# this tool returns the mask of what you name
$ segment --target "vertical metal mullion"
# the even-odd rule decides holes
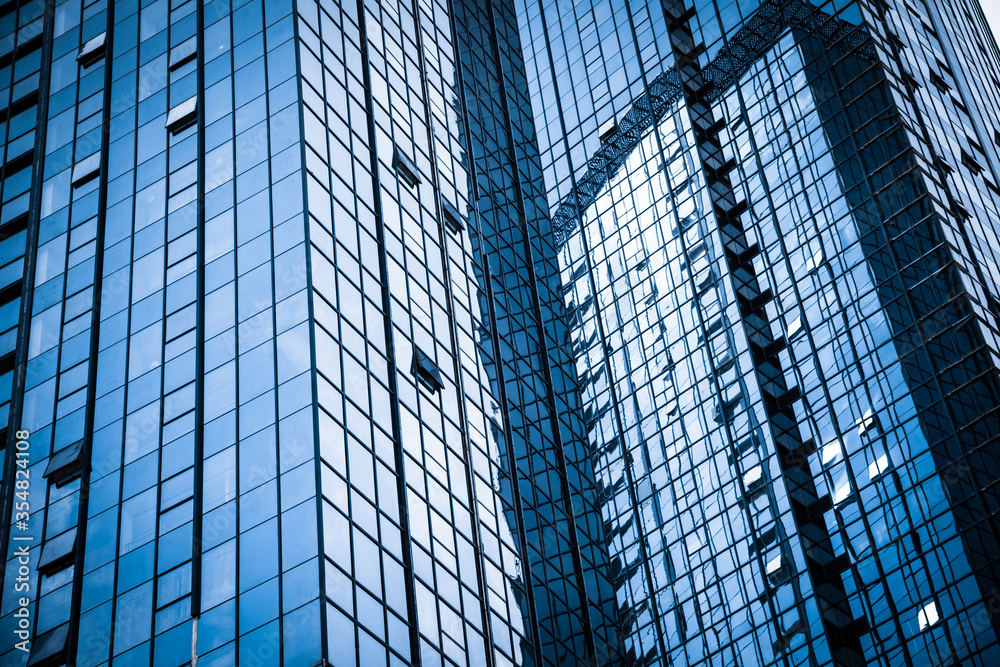
[[[321,658],[324,661],[331,657],[330,652],[331,643],[327,631],[327,610],[326,547],[325,532],[323,528],[324,504],[322,486],[322,463],[319,448],[320,439],[318,389],[318,362],[316,350],[314,291],[312,276],[311,225],[307,182],[308,176],[306,168],[306,145],[304,139],[304,122],[305,104],[302,90],[303,82],[300,53],[301,48],[299,19],[297,11],[298,0],[292,0],[293,31],[295,44],[296,73],[297,115],[301,135],[299,144],[302,169],[302,183],[307,319],[309,336],[311,409],[313,422],[315,493],[314,503],[316,511],[320,602],[320,636]],[[317,24],[316,28],[322,42],[322,27]]]
[[[84,442],[81,454],[82,461],[75,558],[73,587],[71,599],[70,626],[67,642],[67,662],[72,665],[76,661],[79,638],[79,621],[81,612],[87,524],[89,503],[89,487],[95,415],[100,326],[103,278],[103,257],[107,202],[108,167],[112,93],[112,59],[114,39],[114,2],[109,2],[107,8],[107,31],[104,60],[105,71],[101,147],[101,169],[98,194],[98,220],[95,244],[95,259],[90,351],[87,387],[87,400],[84,427]],[[51,55],[42,62],[52,60]],[[109,641],[113,641],[113,629]]]
[[[55,0],[46,0],[43,24],[42,51],[35,141],[32,165],[32,180],[25,243],[25,253],[21,302],[18,320],[15,356],[3,470],[4,486],[0,504],[0,555],[4,564],[7,560],[15,487],[13,483],[16,460],[15,449],[24,400],[28,348],[36,259],[40,221],[40,210],[45,151],[46,121],[49,97],[47,93],[50,76],[53,40],[52,35]],[[12,65],[17,62],[17,52],[15,48]]]
[[[460,356],[457,347],[458,340],[457,325],[454,315],[454,300],[448,254],[448,234],[443,224],[438,225],[438,241],[442,250],[442,266],[449,318],[449,326],[454,354],[456,403],[462,428],[462,450],[467,466],[465,478],[473,527],[472,543],[476,553],[476,577],[483,599],[481,608],[487,667],[494,666],[492,626],[489,619],[486,601],[488,594],[482,560],[482,551],[479,514],[475,491],[473,460],[471,454],[472,447],[468,435],[468,426],[464,398],[465,394]],[[440,222],[443,218],[443,198],[440,187],[440,176],[437,166],[434,132],[434,123],[427,79],[419,0],[411,0],[415,26],[415,38],[421,75],[422,92],[424,98],[425,120],[430,157],[431,173]],[[456,77],[460,83],[460,65],[456,69]],[[455,20],[449,6],[450,24]],[[464,255],[464,249],[459,241],[459,245]],[[454,35],[452,31],[452,42],[454,45]],[[441,0],[447,4],[449,0]]]
[[[282,665],[285,651],[284,640],[284,615],[290,610],[282,609],[284,602],[283,550],[282,541],[281,476],[282,472],[280,450],[281,435],[279,427],[280,417],[278,381],[277,318],[276,287],[277,283],[274,244],[274,232],[275,218],[273,201],[270,201],[270,224],[265,232],[268,236],[270,269],[270,301],[272,337],[269,343],[274,353],[271,370],[274,384],[273,389],[275,445],[275,476],[276,512],[275,519],[278,544],[276,545],[278,570],[276,575],[278,591],[279,608],[277,652]],[[264,107],[269,129],[271,125],[270,79],[266,67],[264,73]],[[272,184],[272,172],[270,139],[264,147],[265,160],[261,164],[266,166],[269,197]],[[236,321],[236,346],[237,392],[238,388],[240,367],[239,360],[240,349],[239,334],[240,328],[238,307]],[[239,479],[237,475],[237,526],[239,526],[239,499],[244,490],[239,487]],[[264,58],[268,59],[268,38],[265,30],[261,33],[264,41]],[[239,586],[235,597],[237,615],[240,609]],[[237,261],[236,280],[239,280],[238,250],[238,236],[235,260]],[[237,453],[241,439],[237,430]],[[306,200],[303,196],[303,213],[305,213]],[[239,395],[235,409],[239,410]],[[303,162],[303,178],[305,178],[305,166]],[[237,529],[237,541],[240,533]],[[234,169],[234,186],[236,177]],[[234,107],[234,123],[236,114]],[[317,516],[317,522],[322,517]]]
[[[198,620],[201,613],[201,594],[203,523],[204,459],[204,425],[205,317],[205,140],[204,59],[205,4],[199,1],[196,12],[197,37],[196,59],[197,94],[200,98],[197,105],[197,192],[196,253],[197,259],[196,276],[195,381],[195,409],[192,548],[191,617]],[[192,660],[196,659],[196,646],[192,646]]]
[[[392,398],[391,407],[397,486],[397,496],[400,513],[400,524],[405,576],[405,592],[410,623],[409,628],[411,661],[419,663],[420,647],[412,552],[412,541],[409,526],[409,517],[404,469],[405,461],[402,444],[399,397],[396,378],[397,366],[391,319],[392,298],[388,284],[388,271],[385,241],[385,227],[382,215],[378,157],[375,144],[376,138],[371,87],[370,62],[367,43],[367,25],[365,0],[357,0],[357,10],[359,34],[359,49],[362,61],[362,76],[365,92],[365,103],[369,141],[370,167],[372,171],[373,201],[375,211],[377,241],[379,245],[379,278],[385,311],[383,316],[388,368],[389,391]]]

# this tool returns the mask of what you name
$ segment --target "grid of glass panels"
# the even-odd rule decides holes
[[[461,159],[463,143],[508,142],[503,124],[504,106],[472,108],[470,126],[485,130],[464,133],[455,47],[440,20],[447,8],[387,3],[331,16],[322,7],[300,53],[303,64],[309,199],[318,370],[323,483],[329,599],[328,642],[344,647],[347,664],[353,659],[348,637],[355,635],[359,652],[408,659],[418,650],[422,660],[480,664],[488,650],[495,664],[517,664],[566,651],[556,646],[567,641],[574,655],[586,655],[588,638],[579,619],[564,618],[579,607],[580,593],[562,593],[573,578],[573,539],[551,536],[551,547],[561,551],[565,562],[554,571],[539,553],[521,553],[543,530],[532,506],[559,492],[545,477],[545,497],[520,497],[517,487],[530,482],[526,447],[552,446],[532,424],[546,424],[544,385],[531,389],[524,368],[542,368],[537,356],[503,379],[496,373],[495,344],[511,355],[515,347],[492,337],[501,330],[513,338],[509,317],[529,318],[533,303],[524,259],[507,280],[486,286],[485,253],[502,239],[512,261],[520,237],[515,202],[472,216],[467,201],[476,191]],[[411,362],[418,356],[436,369],[441,387],[427,388],[413,376]],[[490,22],[483,25],[460,12],[461,39],[489,40]],[[499,318],[484,295],[490,290],[499,299],[517,296]],[[551,596],[535,627],[531,594]],[[484,228],[508,235],[484,244]],[[367,41],[361,51],[352,35],[362,27]],[[600,552],[587,551],[588,566],[596,571]],[[478,186],[492,195],[510,182]],[[447,218],[457,213],[460,229],[448,228]],[[499,70],[493,62],[476,86]]]
[[[12,396],[15,358],[28,370],[13,403],[35,451],[32,525],[42,559],[33,630],[82,664],[168,662],[314,661],[315,657],[464,664],[616,660],[614,580],[629,648],[637,661],[722,655],[728,613],[764,620],[737,625],[739,652],[783,651],[789,662],[827,661],[785,497],[767,482],[780,476],[750,366],[697,164],[696,138],[677,114],[670,133],[658,128],[600,202],[588,243],[576,248],[570,316],[586,333],[571,350],[554,284],[558,269],[541,198],[567,195],[612,122],[670,61],[666,26],[655,6],[517,7],[527,53],[522,63],[513,8],[503,3],[270,3],[120,2],[65,0],[45,15],[39,2],[9,2],[3,8],[0,83],[5,89],[3,350],[0,359],[0,410]],[[907,0],[897,3],[824,2],[824,9],[857,23],[864,14],[891,63],[891,97],[905,121],[926,182],[901,188],[935,213],[951,257],[966,271],[944,307],[907,282],[915,311],[883,310],[887,273],[844,211],[869,205],[854,189],[838,188],[821,156],[843,156],[843,136],[820,141],[836,110],[802,97],[801,71],[817,65],[787,44],[744,79],[776,94],[724,103],[751,205],[773,300],[765,306],[790,346],[780,353],[802,428],[822,447],[810,459],[836,554],[854,558],[845,579],[854,617],[869,619],[864,651],[884,662],[973,655],[984,662],[996,647],[972,572],[989,580],[990,519],[998,497],[992,443],[996,406],[996,152],[981,108],[997,102],[996,86],[970,87],[966,78],[997,54],[981,48],[958,54],[950,36],[961,32],[982,48],[983,19],[961,6],[949,13]],[[699,1],[691,23],[713,57],[731,32],[760,8],[801,3]],[[899,178],[895,139],[882,128],[876,148],[865,145],[869,185]],[[904,280],[932,272],[943,253],[909,245]],[[646,415],[670,391],[684,398],[679,420]],[[600,425],[599,486],[593,488],[585,437]],[[570,353],[596,353],[580,368],[588,409],[577,403]],[[23,294],[30,294],[30,331],[13,351]],[[899,342],[916,320],[935,324],[911,350]],[[941,377],[917,389],[921,353],[930,356]],[[709,562],[732,577],[697,592]],[[15,283],[31,235],[31,285]],[[679,575],[669,545],[683,532],[686,560]],[[729,561],[747,560],[739,602]],[[680,276],[649,273],[657,252],[664,266],[682,266]],[[637,168],[670,153],[674,172]],[[964,496],[959,541],[948,503]],[[837,176],[849,183],[855,165],[835,157]],[[683,480],[666,506],[666,472]],[[539,125],[540,155],[528,115],[529,93]],[[61,474],[82,457],[88,461],[81,478]],[[30,151],[38,144],[44,172],[34,175]],[[702,460],[726,471],[701,480]],[[836,266],[826,249],[840,245],[845,265]],[[673,525],[662,507],[686,508]],[[937,476],[946,461],[959,480]],[[964,560],[971,539],[986,545]],[[615,557],[607,572],[605,534]],[[641,199],[671,201],[660,211]]]
[[[415,17],[413,4],[399,2],[341,7],[299,5],[304,21],[300,51],[303,79],[309,223],[317,365],[323,525],[326,557],[327,637],[333,664],[351,665],[362,659],[381,664],[423,660],[431,664],[485,664],[489,633],[504,627],[484,624],[485,593],[480,586],[478,552],[479,529],[469,489],[471,472],[465,449],[465,428],[457,400],[451,310],[428,122],[427,93],[421,71],[439,83],[432,98],[441,100],[442,73],[429,67],[450,51],[450,43],[422,6]],[[418,382],[410,365],[418,349],[436,370],[442,386],[433,391]],[[503,600],[507,589],[500,570],[492,580]],[[507,623],[508,603],[498,607]],[[506,652],[512,651],[507,628]]]
[[[723,276],[726,270],[696,159],[692,130],[678,108],[648,133],[587,211],[580,231],[561,249],[567,304],[577,325],[572,332],[597,471],[607,499],[603,509],[619,574],[615,579],[620,604],[626,609],[627,649],[642,664],[748,661],[763,664],[773,660],[773,644],[790,629],[808,624],[803,593],[809,582],[790,581],[792,574],[805,568],[783,487],[769,482],[781,476],[756,383],[752,381],[750,357],[734,296]],[[802,650],[794,662],[805,661],[810,651]]]
[[[942,203],[942,217],[956,241],[964,236],[969,242],[956,243],[955,257],[970,275],[969,287],[975,297],[983,331],[994,351],[998,349],[996,315],[1000,289],[997,248],[1000,244],[995,222],[1000,218],[1000,189],[998,185],[998,129],[995,110],[1000,102],[1000,85],[994,72],[998,58],[978,7],[969,3],[928,3],[923,0],[889,3],[885,15],[869,19],[874,28],[886,42],[887,56],[900,59],[893,72],[902,84],[895,95],[898,104],[914,120],[914,132],[925,147],[919,148],[930,166],[928,180]],[[966,224],[950,223],[949,212]]]
[[[33,179],[40,188],[40,201],[31,207],[32,224],[37,224],[32,270],[25,270],[25,281],[31,280],[31,331],[20,342],[26,363],[19,414],[12,415],[21,429],[30,432],[30,492],[27,497],[32,513],[28,519],[34,563],[39,568],[28,584],[33,636],[54,638],[51,644],[65,651],[74,590],[79,587],[79,574],[73,566],[78,539],[80,506],[86,502],[80,478],[65,477],[48,465],[50,457],[77,457],[85,433],[94,321],[97,224],[100,211],[99,176],[104,148],[103,129],[107,69],[101,53],[78,60],[82,46],[105,30],[107,16],[104,5],[91,6],[87,12],[85,26],[80,2],[68,2],[56,7],[57,21],[44,20],[40,5],[23,6],[13,14],[31,14],[37,9],[33,38],[40,48],[34,54],[49,61],[44,80],[33,77],[45,96],[40,149],[44,156],[41,173]],[[14,611],[16,592],[13,586],[4,591],[5,611]],[[7,658],[24,659],[24,652],[15,652]],[[4,488],[9,494],[15,485]]]
[[[37,200],[39,175],[45,168],[36,167],[45,151],[38,125],[44,122],[43,63],[46,56],[44,2],[8,3],[0,12],[0,141],[4,142],[0,154],[0,325],[0,453],[3,468],[0,507],[10,511],[0,528],[2,544],[4,582],[11,582],[0,595],[0,628],[15,639],[0,649],[0,661],[8,661],[16,654],[18,620],[12,615],[25,591],[14,590],[19,564],[16,554],[13,536],[40,541],[44,533],[46,516],[52,516],[50,531],[62,532],[73,525],[68,519],[78,499],[79,483],[48,495],[42,475],[51,440],[54,409],[50,400],[41,412],[41,445],[18,456],[18,413],[21,409],[26,380],[24,370],[28,354],[23,338],[31,322],[21,316],[31,302],[33,284],[30,277],[32,239],[39,233],[33,202]],[[52,604],[59,598],[64,598],[72,572],[46,580],[43,591],[46,597],[44,622],[51,628],[61,624],[64,614]],[[29,613],[38,613],[37,578],[31,585]],[[26,520],[29,530],[17,529],[14,518]],[[48,335],[58,344],[58,330],[52,331],[50,316]],[[25,488],[31,476],[37,479],[32,492]],[[54,269],[54,274],[65,273],[65,265]],[[57,374],[57,369],[49,369],[46,380]],[[85,283],[87,278],[77,275],[77,283]],[[81,222],[86,204],[81,204]],[[23,491],[20,498],[15,496],[15,490]],[[57,302],[62,293],[53,296]]]
[[[549,205],[553,207],[573,190],[575,180],[586,172],[590,158],[601,145],[600,137],[610,124],[630,108],[634,100],[646,92],[651,81],[672,64],[672,54],[661,4],[630,0],[604,0],[575,3],[529,2],[518,0],[515,5],[523,45],[524,59]]]
[[[49,21],[23,9],[24,24],[53,32],[37,42],[53,53],[47,146],[33,331],[26,344],[32,363],[23,419],[57,461],[83,462],[82,476],[54,479],[33,525],[65,554],[43,581],[37,632],[61,631],[49,657],[84,664],[263,663],[312,664],[323,654],[335,663],[522,664],[574,656],[606,662],[617,656],[613,601],[595,494],[562,337],[560,305],[537,285],[524,242],[524,202],[511,199],[476,216],[473,207],[501,196],[519,170],[537,170],[537,154],[519,148],[532,139],[517,39],[508,6],[476,7],[459,30],[452,26],[445,3],[207,3],[162,0],[140,3],[66,0]],[[499,39],[503,50],[488,58],[486,81],[509,89],[470,131],[465,103],[478,84],[470,45]],[[470,176],[464,152],[495,142],[518,151]],[[554,253],[541,216],[527,220],[547,277],[555,274]],[[5,192],[20,197],[33,181],[19,173]],[[461,74],[452,30],[463,36]]]
[[[724,144],[731,141],[748,190],[739,189],[755,228],[746,243],[758,242],[754,263],[757,275],[767,274],[766,312],[775,340],[781,340],[780,355],[802,441],[819,448],[806,469],[816,473],[816,508],[830,501],[823,522],[833,538],[833,557],[847,549],[851,566],[841,578],[854,614],[866,615],[862,646],[868,662],[915,664],[954,657],[985,664],[997,644],[966,549],[978,556],[977,538],[955,522],[948,502],[965,497],[949,470],[941,477],[940,444],[933,459],[928,443],[939,443],[940,433],[919,420],[917,404],[928,399],[898,358],[914,349],[901,341],[900,311],[885,301],[886,262],[871,246],[872,212],[852,222],[852,208],[869,206],[855,187],[856,167],[845,162],[845,124],[863,128],[870,141],[858,154],[872,172],[889,165],[880,177],[894,203],[882,213],[898,228],[906,206],[916,213],[924,195],[919,184],[890,182],[906,174],[893,160],[908,147],[891,133],[901,126],[886,108],[869,65],[846,64],[836,78],[822,79],[834,67],[827,47],[813,42],[803,56],[788,38],[764,64],[756,64],[718,113]],[[634,393],[642,393],[640,381],[656,351],[655,335],[639,338],[631,349],[622,341],[644,328],[630,322],[640,296],[646,306],[662,297],[659,288],[644,288],[629,270],[628,259],[637,253],[636,268],[646,270],[641,227],[628,227],[652,201],[645,180],[668,165],[649,165],[656,150],[643,158],[632,153],[581,220],[584,231],[570,239],[562,257],[563,279],[577,293],[567,297],[579,328],[574,335],[590,417],[603,425],[603,436],[592,437],[597,464],[615,461],[619,434],[627,431]],[[641,521],[642,498],[628,498],[639,457],[626,446],[624,458],[603,483],[623,481],[620,504],[610,500],[604,514],[618,517],[623,532]],[[821,645],[812,656],[802,651],[796,614],[787,614],[779,625],[777,641],[763,655],[783,653],[788,661],[830,659]],[[907,245],[911,260],[932,249],[934,228],[913,226],[926,236]],[[990,415],[989,393],[980,400],[966,400],[965,414]],[[840,103],[852,109],[844,112],[830,101],[848,80],[855,92]],[[780,555],[766,560],[765,571],[771,581],[783,569]],[[754,485],[770,479],[766,465],[743,477]],[[946,310],[933,316],[939,332],[955,324]],[[823,632],[812,606],[810,637]],[[664,415],[641,398],[644,417]],[[673,269],[687,270],[694,261],[684,254]],[[611,295],[603,301],[591,295],[603,284]],[[648,239],[653,248],[670,246],[670,239]],[[642,581],[640,559],[627,573]],[[801,594],[807,596],[812,583],[803,576]],[[698,316],[713,321],[711,307]],[[991,451],[980,447],[985,466]],[[620,253],[603,254],[603,243]],[[928,271],[938,259],[928,254]],[[725,271],[705,282],[725,279]],[[834,442],[827,446],[824,425]],[[646,138],[633,151],[646,150]],[[649,557],[639,548],[631,556]]]
[[[203,62],[204,190],[203,301],[204,377],[201,505],[202,511],[197,660],[220,665],[253,661],[294,664],[317,660],[322,655],[321,566],[317,524],[314,413],[309,335],[300,109],[295,55],[296,18],[289,3],[212,3],[204,9]]]
[[[0,19],[0,119],[0,138],[4,142],[0,160],[2,167],[2,191],[0,195],[0,230],[3,234],[0,261],[0,281],[2,285],[0,331],[0,420],[0,427],[7,428],[14,381],[13,368],[22,297],[32,287],[23,283],[32,184],[36,181],[34,163],[37,137],[36,126],[39,116],[42,60],[45,52],[42,46],[43,19],[41,2],[9,6]],[[6,447],[5,437],[0,445]]]
[[[941,476],[937,473],[891,333],[888,316],[875,289],[875,276],[862,247],[861,229],[842,186],[831,147],[840,135],[818,113],[816,88],[822,101],[832,88],[829,78],[804,65],[820,51],[813,40],[800,48],[787,36],[740,81],[739,96],[731,94],[725,104],[729,118],[746,109],[750,122],[723,133],[736,145],[754,222],[753,239],[763,249],[759,258],[774,298],[766,307],[769,321],[789,345],[780,354],[788,385],[798,387],[803,398],[793,405],[803,441],[811,440],[817,446],[808,463],[815,479],[818,498],[828,494],[832,505],[823,518],[832,538],[834,558],[846,553],[851,565],[842,577],[852,609],[862,610],[873,632],[861,639],[868,664],[920,664],[950,654],[960,660],[989,661],[979,650],[996,643],[992,629],[973,622],[985,610],[966,556],[961,547]]]
[[[108,7],[103,30],[107,31],[105,60],[110,64],[106,174],[96,184],[105,190],[104,212],[99,224],[101,323],[97,338],[92,422],[85,483],[90,492],[83,519],[86,523],[77,643],[71,649],[80,664],[100,664],[108,660],[139,663],[151,659],[154,641],[171,646],[175,660],[191,654],[178,640],[191,637],[190,604],[194,509],[195,339],[197,188],[195,184],[198,143],[194,129],[175,136],[165,128],[169,110],[198,92],[194,64],[173,72],[168,71],[168,48],[194,36],[198,28],[194,4],[172,15],[166,2],[144,8]]]
[[[544,664],[557,663],[570,657],[612,664],[620,658],[613,595],[608,579],[605,548],[575,389],[562,310],[552,286],[556,275],[555,253],[542,200],[539,163],[528,111],[527,89],[512,10],[506,3],[459,3],[455,9],[458,22],[469,154],[475,167],[478,235],[469,234],[480,264],[478,299],[485,316],[483,336],[495,337],[494,350],[483,351],[484,363],[500,405],[507,407],[495,415],[508,470],[502,472],[501,489],[511,494],[507,511],[520,527],[529,599],[539,639],[534,660]]]

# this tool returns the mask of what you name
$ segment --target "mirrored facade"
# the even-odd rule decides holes
[[[1000,180],[1000,59],[977,3],[921,0],[606,0],[599,2],[328,0],[10,0],[0,3],[0,420],[3,587],[0,604],[0,664],[26,666],[338,665],[997,665],[997,588],[1000,583],[1000,341]]]
[[[597,495],[576,388],[558,279],[512,5],[435,2],[25,2],[0,6],[3,164],[3,405],[5,583],[18,578],[28,544],[26,587],[4,586],[0,622],[6,637],[25,627],[30,646],[3,645],[3,665],[505,665],[622,664],[622,646]]]
[[[636,664],[992,664],[997,658],[995,519],[997,384],[995,259],[997,215],[996,49],[974,2],[949,11],[939,2],[667,2],[660,7],[630,2],[563,7],[519,3],[520,21],[539,140],[587,426],[608,537],[628,657]]]

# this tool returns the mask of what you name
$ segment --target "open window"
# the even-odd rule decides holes
[[[47,667],[51,665],[58,665],[64,663],[66,658],[68,645],[69,623],[63,624],[42,634],[31,643],[31,652],[27,663],[27,667]]]
[[[396,145],[394,152],[393,163],[393,167],[404,181],[413,188],[421,182],[419,171],[414,162]]]
[[[37,566],[39,574],[48,575],[57,572],[72,564],[75,553],[77,530],[75,527],[68,531],[47,540],[42,547],[42,554]]]
[[[961,151],[961,160],[964,166],[965,166],[975,175],[979,175],[983,170],[982,165],[970,154],[963,149]]]
[[[106,52],[106,43],[107,33],[103,32],[86,42],[81,48],[77,56],[77,60],[81,66],[87,67],[95,63],[104,57]]]
[[[195,96],[184,101],[172,108],[168,113],[165,127],[173,134],[177,134],[187,128],[194,124],[197,118],[197,97]]]
[[[82,455],[84,440],[79,440],[73,444],[58,451],[51,456],[43,476],[58,487],[62,487],[80,475],[82,470]]]
[[[446,199],[442,198],[443,221],[448,229],[453,233],[457,235],[461,234],[465,228],[465,224],[461,215],[455,207],[449,202]]]
[[[100,172],[102,154],[98,152],[80,160],[74,164],[71,179],[71,185],[75,188],[83,185],[97,177]]]
[[[168,62],[168,69],[172,71],[193,60],[197,54],[197,37],[193,36],[170,50]]]
[[[421,384],[430,391],[435,393],[444,387],[438,367],[428,355],[415,347],[411,371]]]

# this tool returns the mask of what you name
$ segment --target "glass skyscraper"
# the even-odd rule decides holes
[[[612,562],[626,650],[635,664],[984,665],[997,664],[998,443],[998,215],[997,50],[975,2],[663,1],[662,6],[644,3],[518,4],[529,81],[581,392]]]
[[[0,3],[0,313],[0,445],[3,455],[0,538],[5,566],[0,602],[0,664],[35,666],[328,665],[994,665],[1000,662],[1000,338],[1000,125],[1000,56],[974,0],[615,0],[568,2],[437,0],[10,0]]]
[[[513,7],[472,2],[103,1],[15,2],[0,7],[3,166],[3,393],[5,586],[1,595],[2,665],[333,665],[526,665],[620,661],[616,604],[560,300],[555,246],[548,227]]]

